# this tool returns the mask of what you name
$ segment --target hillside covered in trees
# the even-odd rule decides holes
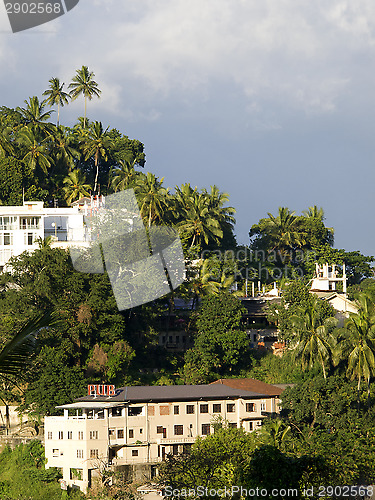
[[[219,426],[217,434],[197,443],[191,456],[169,459],[164,466],[164,478],[172,484],[188,485],[188,470],[198,471],[212,487],[224,481],[251,486],[261,477],[264,485],[270,485],[274,466],[280,471],[281,485],[318,485],[321,479],[328,484],[371,484],[375,481],[373,431],[375,356],[375,283],[371,257],[334,248],[334,228],[326,227],[323,209],[313,206],[299,215],[285,206],[256,223],[249,220],[249,246],[238,246],[235,237],[235,209],[229,205],[229,195],[214,185],[199,190],[187,181],[173,190],[164,187],[164,180],[147,171],[146,148],[141,142],[87,117],[87,102],[101,93],[93,73],[83,65],[66,90],[58,78],[51,78],[49,87],[40,98],[33,96],[26,100],[23,107],[0,109],[0,200],[3,205],[19,205],[24,200],[41,200],[48,206],[66,206],[83,196],[106,195],[130,188],[134,189],[145,226],[166,225],[177,228],[183,245],[187,274],[185,282],[174,293],[128,311],[118,312],[107,274],[84,274],[74,270],[68,253],[43,241],[35,252],[12,258],[8,271],[0,275],[0,336],[4,350],[0,354],[0,397],[4,404],[15,403],[37,421],[55,412],[55,406],[68,403],[85,393],[87,384],[109,382],[118,386],[129,385],[206,383],[221,377],[253,377],[271,383],[294,383],[283,395],[283,411],[279,420],[268,422],[258,436],[246,436],[240,431]],[[280,307],[269,311],[270,322],[277,324],[287,347],[282,358],[252,349],[242,320],[243,312],[238,296],[249,294],[251,281],[269,287],[275,280],[283,292]],[[339,325],[331,306],[310,294],[307,286],[314,273],[315,262],[345,264],[349,283],[348,296],[358,304],[358,314],[351,314],[344,325]],[[192,347],[184,352],[168,352],[159,343],[159,335],[170,330],[172,316],[179,329],[192,339]],[[15,340],[25,338],[35,318],[47,318],[46,324],[38,323],[38,334],[27,350],[16,351],[20,365],[12,369],[8,354]],[[85,101],[85,113],[72,128],[61,124],[61,108],[82,95]],[[216,457],[215,470],[203,467],[205,457]],[[190,305],[183,310],[175,309],[177,298]],[[234,448],[231,456],[224,450],[228,443]],[[295,468],[295,476],[287,477],[291,466]],[[57,107],[57,115],[52,115],[51,106]]]

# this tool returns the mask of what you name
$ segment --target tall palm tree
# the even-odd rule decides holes
[[[311,303],[305,308],[301,308],[298,313],[294,316],[292,321],[296,331],[297,337],[297,341],[294,353],[296,359],[301,360],[303,369],[312,368],[317,361],[322,367],[324,377],[326,380],[326,366],[332,356],[336,343],[335,339],[331,332],[332,328],[338,323],[334,318],[329,318],[322,322],[318,311],[317,303],[319,299],[315,297]]]
[[[80,95],[84,96],[85,103],[84,116],[84,122],[83,126],[86,127],[87,99],[92,100],[93,96],[100,98],[101,91],[98,86],[97,82],[93,79],[95,75],[94,73],[89,71],[88,67],[83,65],[81,69],[76,71],[76,73],[68,87],[70,89],[70,95],[73,100],[77,99]]]
[[[57,126],[59,126],[59,120],[60,106],[62,107],[69,102],[69,94],[63,91],[64,83],[61,84],[59,78],[51,78],[49,81],[50,85],[49,89],[42,93],[48,98],[43,102],[51,106],[57,105],[58,110],[57,119]]]
[[[91,127],[86,138],[86,141],[83,145],[83,151],[85,155],[86,160],[92,157],[94,158],[95,170],[94,193],[96,193],[97,189],[99,170],[99,162],[102,157],[106,162],[107,158],[107,152],[110,147],[111,143],[110,138],[108,134],[108,127],[104,132],[103,127],[101,122],[96,121]]]
[[[64,187],[63,189],[67,203],[70,204],[73,200],[81,198],[85,196],[90,196],[91,186],[86,183],[86,176],[78,169],[76,169],[71,172],[68,175],[64,180]]]
[[[134,190],[140,206],[141,215],[148,228],[153,224],[162,224],[165,220],[165,215],[169,208],[169,194],[168,189],[165,189],[162,185],[164,178],[159,179],[153,174],[148,172],[146,175],[140,176],[137,180]]]
[[[336,363],[343,359],[347,360],[347,375],[353,378],[358,377],[358,382],[357,389],[359,398],[362,377],[366,382],[369,387],[370,378],[375,375],[375,305],[369,296],[362,292],[358,299],[360,306],[357,314],[351,313],[343,331],[343,337],[335,350],[336,358]]]

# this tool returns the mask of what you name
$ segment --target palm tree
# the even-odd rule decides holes
[[[57,105],[58,109],[57,122],[57,126],[59,126],[59,118],[60,106],[64,107],[63,106],[69,102],[69,94],[63,91],[64,83],[60,84],[60,80],[57,78],[52,78],[49,80],[50,86],[43,94],[49,97],[43,102],[51,106]]]
[[[111,185],[114,191],[115,192],[124,190],[129,188],[133,186],[140,175],[140,173],[135,171],[136,160],[132,161],[126,159],[120,161],[118,166],[111,170]]]
[[[50,138],[48,135],[46,138],[42,139],[38,133],[34,133],[34,131],[25,126],[21,131],[19,137],[19,142],[25,147],[26,153],[23,159],[24,162],[34,170],[39,167],[47,176],[48,170],[51,166],[52,159],[49,155],[49,151],[47,145]]]
[[[90,157],[94,157],[95,169],[96,171],[94,185],[94,193],[96,193],[98,180],[99,168],[99,164],[100,158],[103,158],[106,162],[107,158],[107,152],[109,148],[111,143],[110,138],[108,135],[108,128],[103,132],[103,127],[101,122],[96,121],[90,128],[89,132],[87,136],[86,141],[83,146],[83,150],[87,161]]]
[[[283,253],[288,250],[294,247],[302,247],[304,243],[304,238],[298,227],[298,217],[286,207],[279,207],[279,211],[276,217],[270,213],[268,213],[268,219],[263,219],[263,227],[261,228],[261,232],[268,236],[269,243],[273,250],[278,250]]]
[[[2,127],[2,125],[0,122],[0,157],[3,156],[12,155],[14,154],[14,150],[11,137],[11,132],[12,132],[10,127]]]
[[[71,169],[75,166],[74,160],[77,160],[80,156],[77,146],[72,135],[68,134],[63,126],[58,126],[54,135],[54,139],[53,152],[57,162],[61,161],[62,162]]]
[[[287,437],[291,430],[291,426],[286,426],[282,420],[278,419],[267,422],[266,426],[262,426],[262,427],[259,433],[259,438],[262,444],[272,446],[281,450],[284,448],[284,444]]]
[[[101,91],[98,86],[97,82],[93,78],[95,77],[94,73],[89,71],[88,67],[83,65],[81,69],[76,71],[76,76],[72,80],[72,81],[69,85],[71,98],[74,100],[82,94],[85,100],[84,121],[84,129],[86,126],[86,119],[87,103],[87,99],[92,100],[93,96],[100,98]]]
[[[312,206],[308,207],[308,210],[303,210],[302,213],[305,217],[310,218],[316,218],[322,221],[324,220],[324,211],[322,207],[318,208],[317,205]]]
[[[343,359],[347,360],[347,376],[353,378],[358,377],[358,383],[357,387],[358,395],[358,402],[360,393],[361,381],[363,377],[369,387],[370,378],[375,375],[375,307],[370,297],[363,292],[358,299],[360,306],[357,314],[351,313],[349,318],[342,333],[343,337],[335,351],[337,365]]]
[[[297,333],[297,341],[294,352],[295,358],[301,360],[303,369],[312,368],[317,361],[321,364],[324,378],[326,379],[326,365],[329,361],[335,347],[336,341],[331,332],[332,328],[338,323],[334,318],[329,318],[322,322],[318,311],[318,298],[315,297],[309,305],[305,308],[301,308],[292,320]]]
[[[317,205],[309,206],[308,210],[303,210],[302,213],[305,217],[310,219],[311,218],[316,219],[322,222],[322,224],[325,218],[324,211],[322,207],[318,208]],[[334,230],[334,228],[330,227],[331,228],[326,228],[329,233],[330,237],[332,238],[332,242],[333,242]]]
[[[196,244],[200,249],[204,243],[208,244],[210,240],[218,243],[223,236],[223,232],[219,222],[220,217],[217,210],[210,206],[209,198],[206,193],[198,193],[195,189],[186,200],[186,203],[182,213],[181,221],[178,225],[180,230],[188,235],[191,242],[190,247],[194,247]]]
[[[139,203],[141,215],[148,228],[153,224],[162,224],[165,220],[165,215],[169,208],[169,190],[162,187],[163,178],[159,180],[154,174],[148,172],[147,174],[139,177],[134,188],[135,193]]]
[[[34,133],[51,133],[53,129],[53,125],[45,122],[51,118],[51,112],[44,112],[44,102],[40,103],[37,96],[29,97],[29,102],[25,99],[26,108],[22,108],[16,107],[17,111],[21,114],[25,121],[25,125],[30,126]]]
[[[81,198],[85,196],[90,196],[91,186],[88,184],[86,184],[86,176],[78,169],[76,169],[71,172],[68,175],[64,180],[64,187],[63,189],[67,203],[70,204],[73,200]]]

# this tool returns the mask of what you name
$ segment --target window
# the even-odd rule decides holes
[[[98,431],[90,431],[89,436],[90,440],[93,439],[98,439]]]
[[[140,435],[141,434],[143,434],[143,430],[141,427],[139,430]]]
[[[53,449],[52,452],[53,457],[58,457],[59,455],[59,449]]]
[[[194,414],[194,405],[187,405],[186,408],[186,413],[189,414]]]
[[[67,439],[72,439],[72,431],[68,431],[67,435]]]
[[[98,449],[91,449],[90,452],[90,458],[98,458],[99,454],[98,453]]]
[[[261,402],[260,406],[260,410],[262,411],[266,411],[266,404],[265,402]]]
[[[77,458],[81,458],[82,460],[83,456],[83,451],[82,449],[78,449],[77,452]]]
[[[178,455],[178,445],[173,445],[172,448],[172,455]]]
[[[13,234],[11,233],[4,233],[3,236],[3,245],[13,245]]]
[[[47,439],[52,440],[53,436],[51,431],[48,431],[47,435]]]
[[[210,424],[202,424],[202,430],[201,434],[204,435],[209,435],[210,433]]]
[[[174,425],[174,435],[183,435],[183,425]]]
[[[177,405],[178,406],[174,406],[174,414],[177,415],[179,414],[179,406]]]
[[[112,417],[120,417],[122,414],[122,408],[116,407],[118,408],[112,408]]]
[[[143,407],[129,407],[129,408],[128,412],[129,416],[137,416],[142,414]]]
[[[249,423],[249,430],[252,431],[253,429],[253,423],[251,420]]]
[[[134,430],[133,429],[129,429],[129,438],[134,438]]]
[[[178,344],[180,340],[180,337],[178,336],[176,336],[176,344]]]
[[[115,429],[109,429],[109,436],[115,436]]]
[[[221,404],[213,404],[213,413],[220,413],[221,411]]]
[[[227,412],[230,413],[234,412],[235,410],[235,404],[229,403],[231,404],[227,404]]]
[[[163,415],[169,415],[170,413],[170,409],[169,405],[161,405],[159,408],[160,413],[161,417]]]
[[[29,246],[33,245],[33,233],[27,233],[27,245]]]
[[[148,415],[150,416],[154,416],[155,414],[155,407],[153,406],[149,406],[148,409]]]
[[[157,426],[157,434],[162,434],[163,432],[163,426]]]
[[[255,412],[256,410],[256,405],[253,403],[246,403],[246,412]]]
[[[63,439],[63,431],[59,431],[58,436],[59,439]]]
[[[79,440],[83,440],[84,439],[83,435],[83,431],[78,431],[78,438]]]
[[[134,450],[132,450],[132,455],[133,457],[137,457],[138,455],[138,450],[136,449]]]
[[[123,439],[124,437],[124,429],[118,429],[117,432],[117,438],[119,439]]]
[[[208,413],[208,404],[201,404],[200,407],[200,413]]]

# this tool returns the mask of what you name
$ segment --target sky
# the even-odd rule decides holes
[[[27,98],[34,95],[41,96],[50,78],[57,77],[68,85],[78,68],[87,64],[101,88],[103,96],[88,103],[88,117],[145,143],[146,170],[164,178],[164,186],[172,188],[187,182],[201,188],[215,184],[230,195],[230,205],[236,208],[236,233],[238,244],[249,244],[248,230],[269,212],[276,215],[280,206],[287,206],[298,214],[313,205],[324,208],[327,226],[335,228],[335,247],[375,256],[374,198],[375,183],[375,3],[371,0],[196,0],[80,0],[79,4],[64,16],[38,27],[17,33],[11,31],[4,4],[0,1],[0,104],[11,107],[22,106]],[[83,100],[79,99],[60,110],[60,122],[71,126],[83,112]]]

